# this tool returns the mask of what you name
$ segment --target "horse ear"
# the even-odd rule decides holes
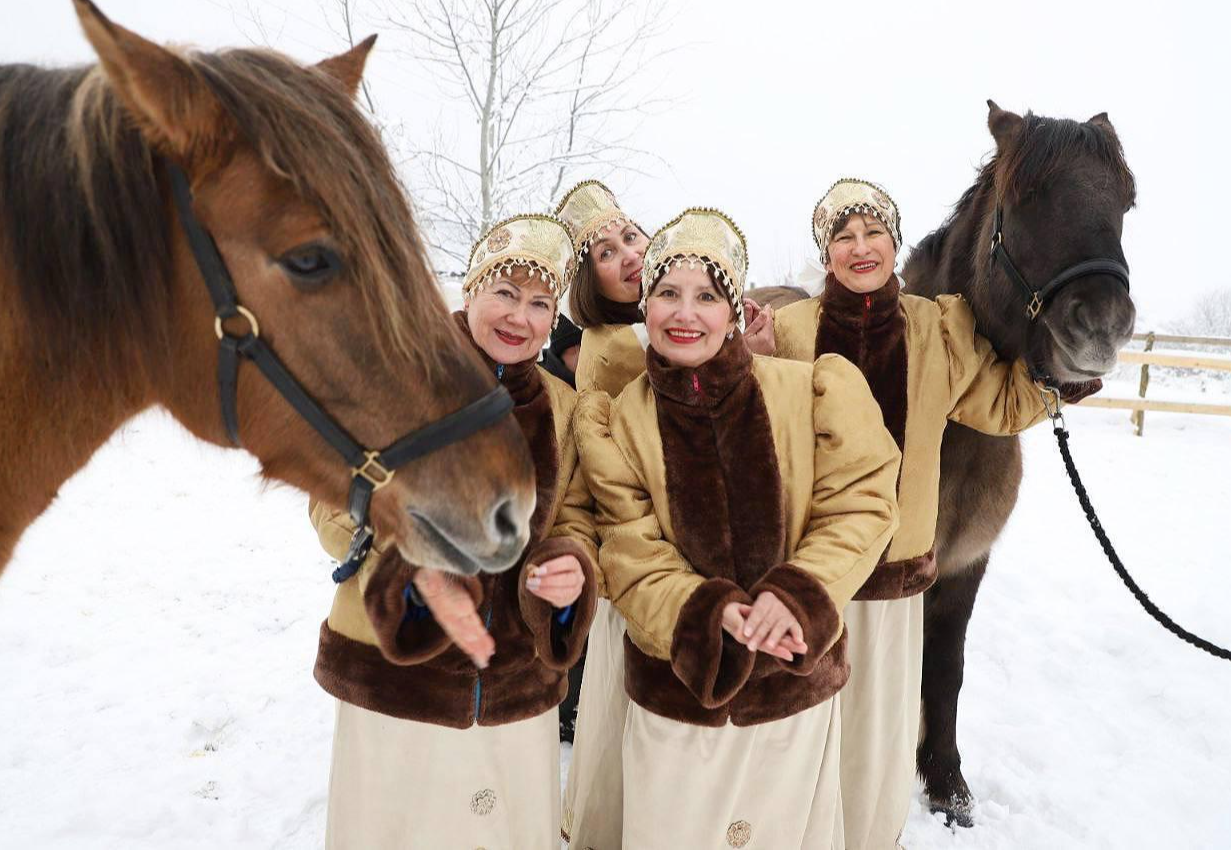
[[[989,108],[988,127],[996,142],[998,149],[1002,151],[1006,149],[1009,143],[1015,136],[1022,125],[1022,117],[1014,113],[1000,108],[993,100],[989,99],[987,103]]]
[[[1114,136],[1115,134],[1115,129],[1110,120],[1107,112],[1102,112],[1089,119],[1086,123],[1097,127],[1105,131]]]
[[[367,58],[377,39],[377,35],[373,34],[346,52],[319,62],[316,67],[340,82],[353,99],[358,93]]]
[[[112,22],[89,0],[74,0],[74,5],[85,34],[98,56],[107,78],[126,111],[137,121],[140,130],[152,147],[186,164],[191,162],[194,152],[207,148],[217,149],[219,138],[225,136],[225,113],[217,99],[184,58]]]

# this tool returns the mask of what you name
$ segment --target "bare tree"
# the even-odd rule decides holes
[[[1231,338],[1231,289],[1218,289],[1205,292],[1196,299],[1185,318],[1176,326],[1179,331],[1188,335]]]
[[[416,202],[433,235],[433,246],[442,257],[462,263],[471,244],[490,224],[515,211],[547,207],[572,178],[605,177],[616,168],[640,173],[650,157],[632,142],[643,118],[669,101],[659,96],[647,97],[640,91],[656,41],[666,28],[663,0],[648,0],[650,6],[626,0],[390,0],[387,12],[388,27],[409,37],[408,61],[426,63],[436,81],[461,105],[462,125],[474,129],[451,133],[439,127],[408,151]]]

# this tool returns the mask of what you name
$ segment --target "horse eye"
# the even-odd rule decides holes
[[[295,248],[281,256],[277,262],[296,284],[305,284],[318,287],[326,283],[342,270],[341,260],[335,252],[321,245],[310,244]]]

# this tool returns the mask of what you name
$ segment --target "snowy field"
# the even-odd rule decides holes
[[[332,598],[328,561],[316,546],[302,495],[277,487],[263,493],[250,458],[197,444],[161,412],[138,417],[109,443],[25,537],[0,585],[0,848],[314,848],[322,843],[333,703],[310,677],[319,626]],[[1206,657],[1164,632],[1140,610],[1106,564],[1075,503],[1047,428],[1026,436],[1027,476],[1020,508],[998,548],[972,623],[960,729],[967,778],[979,799],[975,829],[952,832],[916,804],[903,843],[911,850],[950,848],[1064,850],[1068,848],[1231,848],[1231,664]],[[1231,644],[1231,575],[1227,529],[1231,499],[1231,419],[1150,413],[1144,439],[1134,437],[1123,411],[1079,410],[1068,414],[1075,455],[1118,550],[1149,594],[1182,624],[1224,645]]]

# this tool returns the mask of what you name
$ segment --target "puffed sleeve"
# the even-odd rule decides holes
[[[805,532],[791,557],[771,570],[750,590],[753,596],[769,590],[784,603],[801,624],[809,651],[789,662],[778,660],[778,664],[799,675],[809,675],[841,634],[841,612],[872,572],[898,526],[896,487],[901,455],[893,439],[885,428],[881,412],[859,370],[838,355],[823,355],[813,366],[813,423],[815,434],[814,484],[809,519]]]

